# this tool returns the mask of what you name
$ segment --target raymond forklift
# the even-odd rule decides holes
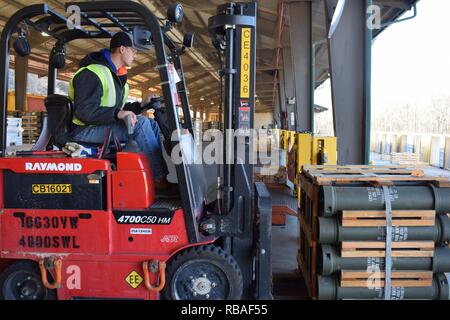
[[[157,118],[166,140],[171,142],[170,148],[180,147],[188,155],[194,146],[189,104],[181,59],[181,55],[192,40],[192,35],[186,35],[184,48],[170,40],[167,33],[183,16],[181,4],[169,7],[167,21],[159,19],[146,7],[133,1],[92,1],[66,4],[80,9],[81,25],[71,28],[67,18],[44,4],[27,6],[15,13],[6,24],[1,35],[0,68],[0,117],[1,121],[0,144],[0,298],[15,300],[68,299],[177,299],[181,300],[208,299],[272,299],[271,266],[271,208],[269,195],[263,183],[253,183],[253,166],[242,156],[250,157],[252,139],[247,137],[241,143],[235,138],[225,139],[224,144],[236,150],[239,143],[244,144],[245,155],[233,155],[234,161],[218,167],[220,185],[215,184],[217,199],[206,201],[208,187],[204,166],[184,161],[176,167],[181,200],[155,200],[155,186],[148,159],[142,154],[124,149],[108,135],[98,155],[85,158],[71,158],[60,151],[69,140],[73,104],[67,97],[55,94],[57,69],[64,68],[67,44],[76,39],[107,39],[120,30],[130,33],[141,50],[154,48],[162,87],[165,115]],[[226,3],[209,22],[209,31],[222,59],[221,79],[224,83],[224,129],[253,129],[255,94],[256,3]],[[56,41],[49,57],[48,82],[48,96],[45,101],[48,116],[39,139],[32,151],[6,155],[6,132],[8,80],[11,47],[22,57],[31,53],[25,30],[32,29],[51,35]],[[169,65],[174,65],[181,79],[177,84]],[[177,139],[170,139],[170,132],[175,132]],[[183,111],[183,117],[178,113],[179,106]]]

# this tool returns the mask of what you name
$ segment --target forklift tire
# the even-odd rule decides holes
[[[0,300],[56,300],[56,290],[47,290],[42,283],[39,269],[37,263],[30,261],[22,261],[15,263],[6,268],[0,276]]]
[[[243,281],[241,271],[239,266],[233,257],[220,248],[213,245],[205,245],[207,246],[193,247],[185,250],[175,256],[168,264],[166,275],[166,286],[162,294],[164,299],[171,300],[237,300],[241,298],[243,290]]]

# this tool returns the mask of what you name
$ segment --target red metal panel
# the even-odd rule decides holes
[[[64,174],[89,174],[98,171],[110,171],[110,162],[105,160],[87,159],[59,158],[0,158],[0,169],[7,169],[17,173],[41,173]]]
[[[117,169],[120,170],[148,170],[152,171],[150,166],[149,161],[145,155],[143,154],[120,152],[122,153],[117,153]]]
[[[182,208],[175,212],[171,223],[166,225],[161,224],[157,225],[141,224],[120,224],[113,222],[111,230],[113,235],[112,242],[112,254],[133,253],[139,252],[151,254],[170,255],[175,251],[189,244],[186,231],[184,215]],[[136,229],[141,229],[143,234],[132,234]]]
[[[27,99],[27,111],[32,112],[46,112],[46,110],[44,102],[45,97],[33,96],[28,96]]]
[[[145,155],[132,153],[117,153],[117,171],[113,172],[112,176],[113,208],[118,209],[147,209],[155,202],[155,186],[153,177],[149,163]]]
[[[151,293],[146,289],[143,281],[139,284],[139,277],[143,278],[142,260],[138,260],[125,262],[84,261],[71,260],[66,260],[63,262],[62,277],[62,286],[58,293],[58,299],[65,300],[76,297],[93,298],[117,298],[140,299],[158,299],[157,293]],[[135,288],[126,281],[132,273],[139,276],[134,276],[136,283],[131,283],[137,288]],[[157,283],[156,275],[152,275],[151,280],[153,284]]]
[[[80,212],[79,210],[19,210],[4,209],[3,213],[0,217],[2,245],[0,250],[5,251],[27,253],[44,253],[47,255],[62,253],[108,254],[109,250],[109,221],[113,216],[103,211]],[[90,214],[90,218],[82,218],[81,214]]]

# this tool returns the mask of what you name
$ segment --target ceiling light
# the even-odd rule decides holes
[[[204,96],[200,97],[200,101],[204,101],[206,99],[203,97]]]
[[[45,32],[41,32],[41,35],[45,37],[50,37],[50,35],[49,34]]]
[[[210,104],[213,105],[214,105],[214,102],[212,100]]]

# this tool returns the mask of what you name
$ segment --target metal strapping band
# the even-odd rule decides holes
[[[385,260],[385,276],[384,299],[386,300],[391,300],[391,281],[392,259],[392,207],[390,195],[391,188],[386,186],[382,186],[384,194],[386,210],[386,237]]]

